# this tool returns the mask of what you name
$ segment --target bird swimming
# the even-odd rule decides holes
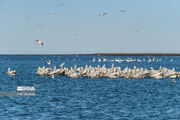
[[[160,68],[157,70],[156,70],[151,67],[149,71],[145,68],[138,68],[135,66],[131,69],[127,67],[122,70],[121,71],[121,67],[116,66],[115,67],[113,63],[110,68],[106,68],[105,65],[101,67],[99,65],[96,67],[89,66],[88,68],[87,64],[85,67],[77,67],[77,65],[74,65],[76,66],[70,68],[62,67],[64,64],[63,62],[59,67],[57,70],[55,65],[54,68],[54,69],[47,67],[49,68],[41,67],[43,68],[39,67],[36,73],[39,75],[49,75],[53,77],[53,75],[58,76],[56,75],[61,75],[66,76],[72,78],[78,78],[82,77],[95,78],[103,77],[110,78],[120,78],[118,77],[137,79],[141,79],[147,77],[151,77],[149,78],[155,79],[172,78],[170,79],[180,78],[180,72],[176,72],[174,68],[173,69],[169,69],[164,67],[162,69],[161,65]]]
[[[7,74],[11,76],[16,75],[16,71],[14,70],[11,71],[9,67],[7,73]]]
[[[59,66],[62,67],[63,67],[65,63],[63,63]]]
[[[38,40],[36,40],[36,44],[41,44],[43,47],[44,43],[42,41]]]
[[[50,59],[47,63],[49,66],[51,63]]]

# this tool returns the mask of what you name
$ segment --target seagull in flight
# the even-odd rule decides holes
[[[99,14],[99,16],[104,16],[108,14],[106,13],[101,13],[103,14]]]
[[[125,10],[120,10],[119,12],[122,14],[126,12]]]
[[[36,44],[41,44],[43,47],[44,43],[42,41],[38,40],[36,40]]]
[[[26,20],[29,20],[30,18],[29,14],[27,17],[26,15]]]
[[[64,4],[63,3],[59,3],[58,6],[64,6]]]
[[[48,16],[52,16],[52,13],[49,13]]]

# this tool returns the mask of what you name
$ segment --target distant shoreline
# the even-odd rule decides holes
[[[180,56],[180,53],[92,53],[92,54],[90,53],[88,54],[0,54],[0,56],[45,56],[43,55],[50,56],[71,56],[69,55],[76,56],[88,56],[92,55],[101,56]]]

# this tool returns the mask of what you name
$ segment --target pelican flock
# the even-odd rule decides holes
[[[145,68],[137,68],[135,65],[132,69],[127,67],[123,69],[122,70],[120,66],[115,67],[113,63],[110,68],[106,68],[106,67],[104,64],[101,68],[99,64],[97,67],[87,66],[87,65],[84,67],[77,67],[77,65],[74,65],[76,66],[68,68],[62,66],[65,64],[61,64],[59,68],[54,67],[53,69],[49,67],[45,68],[45,66],[41,67],[38,67],[36,74],[43,76],[49,75],[54,78],[56,75],[66,76],[70,78],[78,78],[82,77],[95,78],[105,77],[106,78],[120,78],[118,77],[125,78],[129,78],[140,79],[148,77],[150,78],[157,79],[170,78],[174,79],[176,78],[180,78],[180,72],[176,72],[174,68],[170,69],[163,67],[162,69],[161,65],[158,70],[155,70],[155,69],[151,67],[149,70]]]

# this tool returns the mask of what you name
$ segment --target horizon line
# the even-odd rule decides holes
[[[30,55],[34,56],[43,55],[48,55],[46,56],[51,55],[53,55],[58,56],[56,55],[65,56],[63,55],[67,56],[70,55],[77,56],[75,55],[81,56],[96,55],[112,56],[180,56],[180,53],[79,53],[75,54],[77,53],[72,54],[68,53],[70,54],[59,54],[55,53],[55,54],[50,53],[44,54],[23,54],[17,53],[19,54],[0,54],[0,56],[4,56],[8,55],[6,56],[10,55],[15,56],[15,55],[19,56],[23,55],[21,56],[32,56]]]

